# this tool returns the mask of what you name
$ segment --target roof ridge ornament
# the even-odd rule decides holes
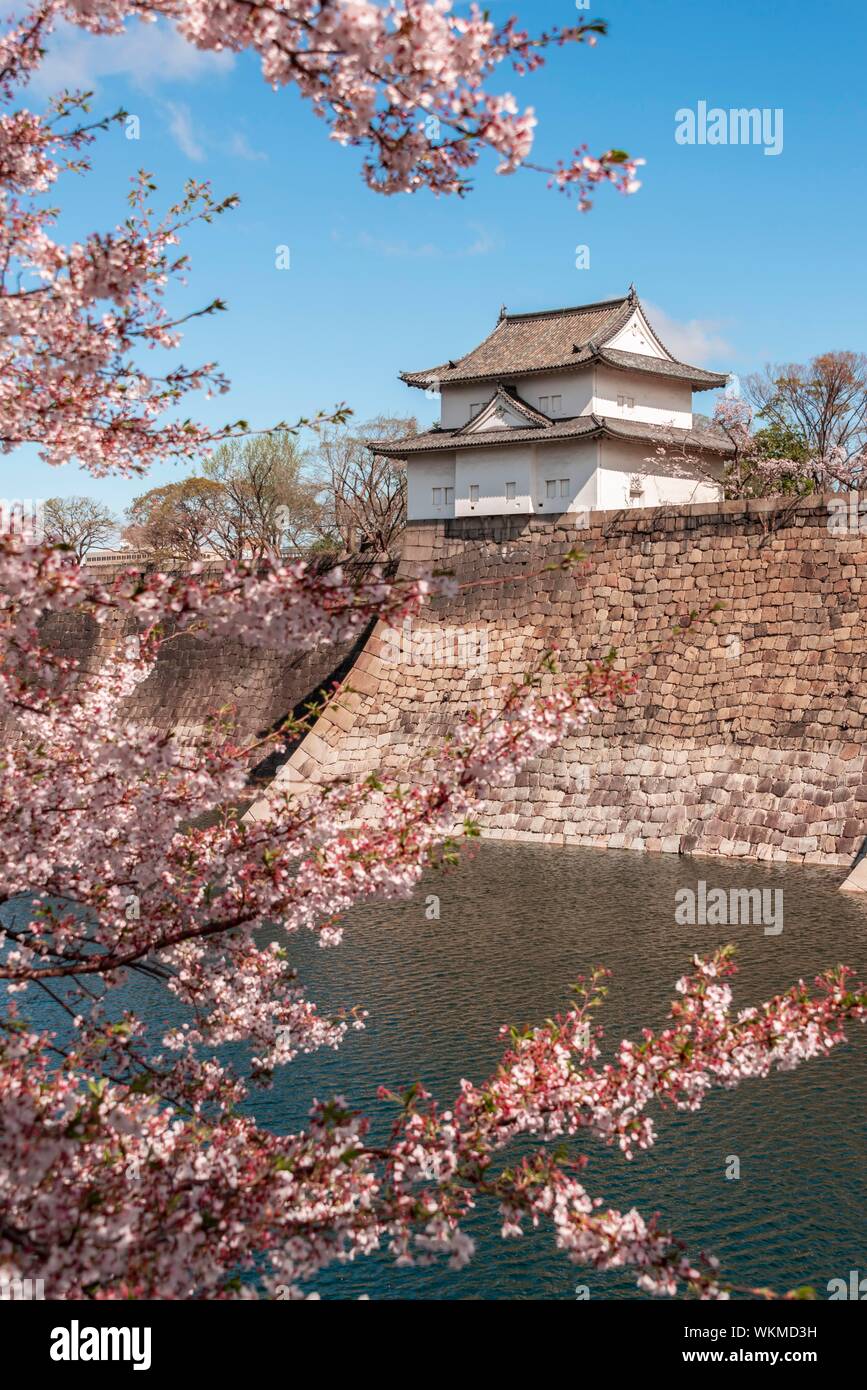
[[[498,322],[503,321],[507,316],[507,306],[503,302],[500,307]]]

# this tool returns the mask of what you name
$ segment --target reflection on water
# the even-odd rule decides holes
[[[302,1125],[309,1097],[343,1092],[352,1105],[389,1120],[389,1111],[375,1100],[376,1086],[421,1080],[444,1103],[452,1098],[460,1075],[481,1081],[499,1057],[498,1025],[541,1021],[568,1001],[568,982],[598,963],[614,972],[602,1017],[610,1046],[646,1026],[661,1027],[677,979],[695,951],[707,952],[726,939],[738,942],[740,970],[734,981],[736,1007],[753,1003],[841,961],[864,973],[867,941],[867,901],[837,891],[840,871],[489,842],[455,874],[431,877],[411,902],[365,908],[352,914],[342,947],[321,951],[309,937],[294,942],[291,950],[313,998],[324,1008],[358,1003],[370,1011],[367,1029],[349,1036],[340,1051],[298,1059],[254,1105],[261,1121],[284,1129]],[[657,1112],[657,1147],[630,1162],[588,1140],[587,1189],[617,1205],[657,1211],[693,1250],[704,1248],[720,1257],[724,1273],[739,1283],[787,1288],[808,1281],[825,1297],[827,1281],[856,1269],[867,1275],[865,1081],[867,1077],[867,1035],[854,1024],[849,1043],[829,1058],[730,1092],[714,1092],[697,1116]],[[553,1247],[549,1230],[504,1243],[493,1209],[477,1213],[468,1227],[479,1243],[475,1260],[465,1271],[397,1269],[383,1256],[325,1273],[316,1286],[330,1297],[571,1298],[578,1283],[588,1284],[592,1297],[641,1297],[629,1278],[572,1267]],[[713,927],[675,924],[675,892],[702,880],[710,887],[783,889],[784,930],[773,936],[759,926]],[[727,1182],[724,1169],[731,1154],[740,1157],[741,1180]],[[427,893],[440,896],[440,920],[426,920]]]

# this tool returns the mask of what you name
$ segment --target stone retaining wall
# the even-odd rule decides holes
[[[828,524],[832,499],[814,498],[791,504],[778,499],[592,514],[590,528],[578,531],[570,518],[476,518],[411,524],[405,536],[403,573],[450,569],[462,586],[456,598],[434,602],[414,627],[438,640],[449,629],[486,644],[486,661],[386,660],[383,628],[376,628],[348,677],[352,691],[322,718],[280,771],[277,782],[302,788],[330,776],[408,767],[474,703],[495,698],[547,648],[558,647],[563,668],[570,672],[614,646],[624,666],[640,675],[639,689],[619,710],[601,715],[586,737],[571,739],[479,809],[485,834],[496,837],[850,865],[867,827],[867,698],[863,579],[867,572],[867,535]],[[578,571],[545,570],[575,545],[588,557]],[[719,611],[673,636],[693,611],[705,613],[719,603]]]
[[[138,686],[123,708],[131,722],[169,734],[180,743],[194,743],[202,737],[209,716],[226,707],[234,710],[234,736],[240,744],[264,733],[327,689],[348,670],[365,645],[366,634],[338,645],[325,644],[313,650],[288,652],[252,647],[239,641],[208,640],[184,633],[165,643],[150,675]],[[79,612],[52,615],[41,627],[42,640],[62,655],[76,660],[85,672],[96,672],[116,644],[134,632],[134,626],[111,615],[101,625]]]

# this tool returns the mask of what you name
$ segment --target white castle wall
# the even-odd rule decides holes
[[[442,453],[412,458],[407,463],[407,515],[409,521],[436,518],[449,518],[455,516],[454,503],[435,506],[433,502],[433,488],[455,487],[455,454],[444,450]]]
[[[536,409],[541,409],[540,401],[546,397],[549,404],[545,413],[552,414],[551,397],[560,395],[561,405],[557,413],[559,418],[589,413],[593,394],[593,368],[589,366],[581,370],[571,368],[562,372],[550,372],[514,377],[512,381],[520,397]],[[441,423],[444,428],[456,428],[467,423],[476,408],[490,399],[496,389],[496,382],[484,382],[466,386],[444,387],[441,394]]]
[[[646,507],[693,504],[718,501],[722,495],[721,484],[708,477],[709,473],[721,478],[722,463],[706,461],[701,468],[682,460],[676,469],[674,460],[661,460],[656,456],[652,445],[603,439],[601,443],[600,464],[597,480],[597,500],[593,505],[610,510],[631,506]],[[630,497],[631,480],[640,475],[643,494],[639,497]]]
[[[688,429],[692,428],[692,389],[689,383],[667,378],[654,378],[642,373],[610,368],[600,365],[596,368],[594,395],[587,412],[607,417],[635,420],[653,424]],[[621,397],[634,400],[634,406],[617,404]]]

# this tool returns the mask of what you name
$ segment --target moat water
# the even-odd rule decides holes
[[[420,1080],[444,1103],[452,1098],[461,1075],[481,1081],[498,1061],[498,1025],[540,1021],[568,1002],[568,983],[598,963],[612,970],[608,1000],[600,1013],[609,1045],[663,1023],[675,983],[695,951],[706,953],[727,939],[738,942],[740,970],[734,981],[736,1007],[754,1003],[841,961],[863,972],[867,963],[867,900],[837,891],[841,871],[490,842],[453,874],[432,876],[411,902],[364,908],[352,915],[341,947],[322,951],[309,937],[292,947],[301,975],[321,1006],[362,1004],[371,1014],[364,1032],[350,1034],[340,1051],[298,1059],[255,1110],[266,1125],[300,1126],[309,1098],[340,1092],[369,1114],[389,1114],[375,1098],[376,1087]],[[589,1140],[588,1190],[614,1204],[660,1214],[689,1247],[717,1254],[725,1274],[740,1284],[788,1287],[811,1282],[827,1298],[827,1281],[867,1267],[867,1028],[851,1026],[848,1043],[829,1057],[729,1092],[713,1092],[698,1115],[657,1114],[658,1145],[630,1162]],[[330,1271],[317,1282],[323,1297],[574,1299],[576,1284],[587,1284],[591,1297],[643,1297],[627,1275],[580,1270],[554,1249],[550,1229],[503,1242],[494,1208],[477,1212],[466,1227],[477,1241],[477,1257],[464,1271],[398,1269],[383,1255]],[[783,889],[783,931],[766,935],[762,926],[714,927],[675,924],[675,893],[702,880],[713,887]],[[440,920],[427,920],[424,901],[431,892],[440,896]],[[740,1180],[725,1179],[730,1155],[740,1157]]]
[[[453,1098],[460,1076],[482,1081],[500,1057],[499,1024],[539,1022],[569,1002],[568,983],[598,963],[612,971],[609,997],[600,1013],[611,1053],[620,1039],[663,1024],[674,985],[696,951],[706,953],[726,940],[737,941],[741,970],[734,980],[735,1007],[755,1003],[840,961],[867,970],[867,899],[837,892],[842,871],[488,842],[455,872],[429,876],[411,902],[366,907],[350,915],[342,946],[322,951],[311,935],[291,939],[291,953],[311,996],[322,1009],[358,1005],[370,1011],[365,1031],[350,1033],[340,1050],[301,1057],[279,1075],[271,1092],[255,1094],[251,1104],[261,1123],[284,1132],[303,1126],[310,1099],[339,1093],[375,1118],[375,1133],[385,1138],[394,1112],[375,1099],[381,1082],[397,1089],[419,1078],[445,1105]],[[729,1092],[713,1092],[697,1115],[656,1112],[658,1145],[630,1162],[588,1140],[587,1189],[614,1205],[658,1212],[693,1252],[703,1249],[719,1257],[723,1274],[738,1283],[786,1288],[810,1282],[824,1298],[831,1278],[867,1277],[867,1028],[851,1025],[848,1043],[826,1058]],[[477,1242],[476,1258],[465,1270],[397,1268],[385,1253],[326,1271],[314,1285],[324,1298],[570,1299],[585,1284],[592,1298],[642,1298],[629,1275],[576,1268],[555,1250],[549,1228],[503,1242],[494,1205],[475,1213],[466,1226]],[[701,880],[711,887],[782,889],[783,931],[767,935],[761,925],[725,927],[677,925],[674,895]],[[170,1011],[157,987],[136,983],[125,994],[157,1027]],[[733,1154],[740,1159],[740,1180],[726,1180],[726,1164]],[[440,897],[439,920],[425,916],[429,893]]]

